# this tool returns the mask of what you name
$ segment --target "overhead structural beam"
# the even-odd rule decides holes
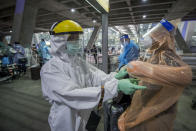
[[[132,35],[133,35],[133,31],[130,29],[131,28],[127,26],[129,25],[124,25],[124,28]],[[135,26],[134,24],[134,29],[136,32]]]
[[[37,18],[41,18],[45,16],[55,15],[54,14],[56,13],[54,12],[49,12],[51,13],[38,14]]]
[[[155,6],[164,5],[171,4],[175,4],[176,1],[165,1],[167,2],[161,1],[163,2],[153,3],[143,4],[133,5],[132,8],[144,7],[151,6]]]
[[[183,0],[178,0],[177,3],[176,3],[165,17],[166,18],[169,20],[172,20],[184,17],[184,16],[190,12],[195,9],[196,5],[196,4],[195,0],[185,0],[187,1]]]
[[[126,2],[129,7],[128,9],[129,9],[132,20],[130,21],[135,22],[135,20],[133,14],[131,5],[131,1],[129,0],[126,1]]]
[[[132,34],[132,31],[128,28],[127,28],[126,24],[125,26],[122,27],[129,33],[127,34]]]
[[[159,19],[160,20],[146,21],[137,21],[136,23],[130,22],[111,22],[110,21],[109,26],[115,26],[126,25],[130,25],[131,24],[132,25],[143,24],[155,22],[159,22],[161,20]]]
[[[112,28],[117,31],[121,34],[123,34],[121,31],[114,26]]]
[[[87,49],[91,49],[92,45],[94,45],[96,40],[97,40],[97,37],[99,33],[100,27],[95,27],[89,40],[87,45]]]
[[[115,23],[120,22],[123,23],[121,22],[133,23],[137,23],[138,21],[142,21],[140,22],[145,21],[143,22],[148,21],[154,22],[152,21],[156,20],[154,21],[159,20],[163,19],[161,18],[163,17],[154,17],[156,18],[151,18],[147,19],[147,17],[144,21],[144,19],[135,19],[135,22],[133,22],[129,20],[115,20],[108,22],[111,23]]]
[[[134,13],[131,11],[133,11],[132,8],[133,8],[131,2],[131,0],[127,0],[126,2],[129,7],[129,9],[131,17],[131,21],[129,22],[134,22],[135,23],[136,22],[134,17]],[[133,33],[129,27],[128,26],[124,26],[130,34],[134,34]],[[134,24],[134,26],[135,26],[135,25]]]
[[[161,9],[158,10],[156,9],[157,10],[151,9],[153,10],[148,10],[140,12],[132,11],[135,17],[135,14],[137,17],[138,14],[143,15],[144,13],[147,14],[147,15],[152,13],[153,14],[158,14],[162,13],[166,14],[168,11],[164,9],[159,10]],[[130,13],[128,12],[115,12],[113,13],[108,15],[110,16],[121,15],[125,15]]]
[[[14,14],[14,8],[12,8],[8,10],[4,10],[0,12],[0,19],[6,17],[13,16]]]
[[[140,18],[140,19],[142,18],[143,19],[143,16],[144,14],[143,15],[137,15],[137,16],[134,16],[134,17],[130,16],[130,14],[127,14],[127,16],[115,16],[115,17],[109,17],[110,20],[112,20],[112,19],[137,19]],[[164,14],[154,14],[154,15],[147,15],[147,18],[162,17],[164,16]],[[145,15],[146,15],[146,14]]]
[[[131,7],[129,6],[125,7],[121,7],[110,9],[110,11],[114,11],[124,9],[129,9]],[[171,7],[167,5],[161,5],[160,7],[156,7],[155,5],[156,9],[160,9],[169,8]],[[140,10],[141,7],[142,8],[141,6],[139,9],[137,8],[134,9],[136,10]],[[152,8],[150,6],[147,8]],[[166,6],[167,7],[162,7],[162,6]],[[158,6],[158,5],[157,4],[157,6]]]
[[[122,17],[122,19],[127,18],[133,18],[130,16],[125,16],[125,15],[129,15],[129,13],[126,14],[122,15],[124,16],[118,15],[113,15],[109,16],[109,19],[117,19],[117,18],[121,19]],[[146,14],[149,16],[155,16],[159,15],[163,16],[166,14],[164,13],[158,13],[154,14]],[[141,17],[145,14],[139,14],[141,15],[137,15],[134,17]]]
[[[90,26],[94,27],[92,26],[96,25],[97,26],[99,25],[98,23],[94,24],[92,21],[92,18],[90,18],[82,14],[77,11],[73,13],[71,11],[70,13],[70,8],[68,6],[61,4],[61,3],[54,0],[44,0],[40,2],[40,8],[42,8],[49,11],[54,12],[59,15],[63,17],[61,18],[64,18],[74,20],[83,25]],[[85,21],[80,21],[79,18],[83,18],[87,20],[84,22]]]
[[[173,4],[176,2],[174,1],[165,1],[167,2],[153,3],[143,4],[133,5],[130,7],[135,8],[143,7],[154,6],[165,5],[169,4]],[[117,1],[110,1],[110,6],[112,6],[112,4],[121,3],[125,1],[126,2],[130,0],[119,0]],[[73,8],[76,9],[81,9],[90,7],[92,6],[82,6],[84,7]],[[114,10],[124,8],[130,8],[128,7],[121,7],[119,8],[112,8],[109,10]],[[73,0],[69,1],[70,2]]]
[[[133,11],[129,11],[125,13],[124,10],[122,13],[121,10],[117,11],[114,12],[114,11],[109,12],[113,15],[115,15],[126,14],[130,12],[135,13],[144,13],[153,12],[157,12],[158,14],[158,11],[163,11],[167,12],[167,10],[171,9],[169,8],[162,8],[158,9],[154,9],[142,10]],[[93,12],[83,12],[85,13],[81,13],[84,14],[88,14]]]
[[[102,0],[85,0],[90,6],[94,8],[97,12],[102,13],[108,13],[109,11],[109,0],[104,0],[106,1]]]
[[[135,10],[131,12],[133,13],[145,13],[155,11],[166,11],[170,9],[171,8],[161,8],[159,9],[153,9],[139,10]],[[116,14],[120,14],[121,12],[121,10],[113,12],[112,11],[109,13]]]
[[[83,6],[80,2],[76,0],[71,0],[74,1],[77,5],[78,6],[80,7]],[[87,8],[82,8],[86,11],[91,11]],[[96,14],[94,13],[96,12],[91,12],[92,15]]]
[[[110,0],[110,4],[111,4],[122,2],[127,0],[118,0],[116,1]],[[89,5],[86,6],[79,7],[77,8],[73,8],[76,9],[80,9],[92,7]],[[69,0],[70,3],[72,0]],[[64,3],[64,2],[63,1],[63,3]]]
[[[14,6],[16,2],[15,0],[6,0],[6,2],[3,0],[0,2],[0,10],[8,7]]]
[[[37,27],[33,30],[44,32],[48,32],[49,30],[49,29],[38,27]]]

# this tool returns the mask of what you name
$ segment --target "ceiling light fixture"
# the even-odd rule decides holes
[[[76,10],[72,8],[71,11],[73,14]]]
[[[147,16],[145,15],[143,15],[144,20]]]
[[[94,20],[93,19],[93,23],[96,23],[98,21]]]

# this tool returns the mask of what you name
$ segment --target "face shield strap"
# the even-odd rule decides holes
[[[169,22],[165,19],[162,19],[160,22],[163,27],[169,32],[172,32],[173,31],[175,27]]]

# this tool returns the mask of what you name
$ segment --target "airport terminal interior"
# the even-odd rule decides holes
[[[196,0],[0,0],[0,131],[196,131]]]

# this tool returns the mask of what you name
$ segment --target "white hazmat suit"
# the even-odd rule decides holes
[[[107,75],[102,71],[94,67],[83,60],[79,57],[70,55],[66,53],[66,45],[68,36],[51,36],[51,51],[52,59],[45,64],[41,69],[41,73],[42,91],[44,96],[52,105],[49,116],[48,120],[52,131],[86,131],[85,127],[88,120],[91,112],[98,104],[100,100],[101,96],[101,86],[104,86],[104,97],[103,102],[116,96],[117,96],[117,90],[118,80],[114,78],[115,73]]]

